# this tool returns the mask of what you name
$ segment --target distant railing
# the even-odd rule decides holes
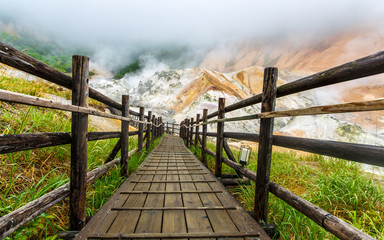
[[[193,145],[202,149],[201,161],[206,162],[206,154],[216,157],[215,166],[215,176],[221,177],[222,162],[233,168],[238,173],[247,177],[256,183],[254,212],[256,220],[267,222],[268,202],[268,193],[272,193],[299,211],[336,236],[342,239],[373,239],[373,238],[333,215],[303,199],[279,185],[270,180],[271,154],[273,145],[309,152],[384,167],[384,147],[378,146],[293,137],[273,135],[274,117],[281,117],[339,113],[369,111],[384,110],[384,99],[378,99],[373,101],[355,102],[283,111],[275,111],[275,104],[276,98],[312,89],[382,73],[384,72],[384,51],[374,54],[304,78],[276,87],[278,72],[277,68],[266,68],[264,72],[263,92],[254,96],[231,105],[225,107],[225,98],[219,98],[218,111],[209,114],[207,109],[203,110],[202,119],[198,113],[196,119],[188,118],[180,123],[180,135],[185,141],[187,146]],[[251,141],[259,143],[258,150],[257,174],[237,163],[227,143],[225,138],[230,138]],[[224,132],[224,122],[252,120],[261,118],[259,134],[249,133]],[[225,113],[256,104],[261,102],[261,113],[233,118],[225,118]],[[216,137],[216,152],[209,151],[206,146],[207,136]],[[206,126],[211,123],[218,123],[216,132],[208,133]],[[230,159],[222,157],[224,149]],[[207,120],[218,116],[217,120]],[[202,125],[202,133],[198,130]],[[195,139],[193,143],[193,134]]]
[[[4,238],[48,209],[66,198],[70,196],[70,230],[79,230],[85,225],[86,193],[86,185],[104,174],[115,165],[121,164],[121,175],[126,176],[128,172],[128,164],[129,156],[136,152],[141,152],[144,145],[148,152],[151,143],[165,132],[162,117],[157,117],[149,110],[146,116],[144,107],[140,107],[140,112],[138,113],[129,109],[129,95],[122,95],[122,105],[89,87],[88,75],[89,71],[89,58],[82,56],[73,56],[73,63],[72,77],[66,75],[5,44],[0,42],[0,62],[72,90],[72,105],[66,104],[4,90],[0,90],[0,101],[30,105],[72,112],[72,133],[65,132],[51,133],[36,133],[5,135],[0,135],[0,154],[1,154],[66,144],[71,144],[71,167],[70,182],[52,191],[16,210],[0,218],[0,239]],[[104,165],[87,173],[87,143],[92,140],[119,138],[118,142],[106,160]],[[88,132],[88,115],[92,115],[121,120],[121,132]],[[122,113],[118,115],[105,113],[88,107],[88,96],[105,104]],[[138,147],[130,151],[128,145],[128,137],[138,135]],[[129,124],[137,126],[138,131],[129,131]],[[174,124],[173,127],[165,130],[172,135],[175,131]],[[121,149],[121,158],[114,158]]]

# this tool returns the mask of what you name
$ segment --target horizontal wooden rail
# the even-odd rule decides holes
[[[33,149],[47,147],[62,145],[71,143],[71,137],[69,132],[59,132],[57,133],[30,133],[20,134],[4,135],[0,135],[0,154],[2,154]],[[102,140],[104,139],[119,138],[122,134],[119,132],[88,132],[88,141]],[[134,135],[135,132],[130,132],[130,135]]]
[[[299,150],[332,157],[339,158],[362,163],[384,167],[384,147],[364,144],[349,143],[343,142],[313,139],[273,135],[273,145]],[[257,134],[230,132],[224,132],[224,137],[227,138],[257,142],[259,141],[259,135]],[[216,133],[211,132],[206,135],[216,137]]]
[[[91,108],[77,106],[68,104],[64,104],[59,102],[55,102],[41,98],[18,93],[16,93],[0,89],[0,101],[4,101],[8,102],[24,104],[33,106],[44,107],[54,109],[74,112],[79,113],[83,113],[103,117],[121,120],[126,121],[131,121],[131,118],[121,116],[102,112],[97,110],[89,109]]]
[[[368,101],[352,102],[340,104],[319,106],[306,108],[297,109],[281,111],[277,111],[260,113],[256,114],[230,118],[217,119],[205,122],[198,124],[198,122],[194,122],[195,125],[188,127],[191,128],[198,126],[208,124],[224,122],[229,122],[250,120],[261,119],[265,118],[288,117],[296,116],[315,115],[325,114],[346,113],[356,112],[384,110],[384,99],[378,99],[376,100]]]
[[[48,209],[66,198],[69,194],[69,183],[68,183],[52,191],[33,201],[28,203],[22,207],[0,218],[0,239],[3,239],[16,230],[44,212]],[[106,164],[91,171],[87,175],[87,185],[93,181],[103,175],[114,166],[120,162],[120,157]],[[131,151],[130,150],[129,155],[136,153],[137,149],[135,149]]]
[[[333,234],[341,239],[375,239],[370,236],[366,234],[337,217],[318,207],[304,199],[303,199],[279,185],[273,182],[269,182],[269,191],[293,207],[297,210],[302,213]],[[223,158],[223,162],[229,166],[242,174],[246,177],[255,182],[256,180],[256,173],[242,166],[241,165],[226,158]],[[207,150],[207,153],[215,157],[216,155],[213,151]]]
[[[338,66],[300,79],[283,85],[277,88],[277,97],[280,97],[304,91],[352,80],[369,76],[382,73],[384,72],[384,51],[376,53],[344,64]],[[225,111],[226,113],[261,102],[262,93],[256,95],[225,107]],[[215,117],[219,114],[215,111],[207,116],[208,119]]]
[[[342,104],[328,105],[312,107],[299,109],[280,111],[268,112],[256,114],[260,119],[263,118],[287,117],[296,116],[315,115],[324,114],[347,113],[355,112],[372,111],[384,110],[384,99],[378,99],[376,100],[369,101],[351,102]]]
[[[0,62],[17,69],[26,72],[43,79],[48,81],[59,85],[68,89],[72,89],[72,78],[69,76],[45,64],[22,52],[4,43],[0,42]],[[122,110],[122,105],[92,88],[89,88],[89,97],[101,102],[120,111]],[[136,116],[140,116],[140,113],[130,110],[130,114]]]

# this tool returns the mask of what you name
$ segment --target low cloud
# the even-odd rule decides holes
[[[265,1],[243,0],[192,0],[179,1],[175,0],[137,0],[133,1],[117,0],[104,1],[98,0],[61,0],[57,1],[43,0],[28,1],[20,0],[1,0],[0,5],[0,15],[31,30],[53,38],[61,44],[65,44],[91,48],[96,52],[95,58],[107,65],[113,61],[117,64],[126,63],[128,59],[143,49],[155,49],[167,47],[176,47],[189,46],[190,53],[203,54],[202,49],[253,39],[271,39],[280,36],[298,34],[303,41],[311,39],[313,35],[320,35],[367,23],[378,24],[382,22],[384,14],[384,2],[380,0],[329,0],[303,1],[299,0],[287,1],[279,0]]]

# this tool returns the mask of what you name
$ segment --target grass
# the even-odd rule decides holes
[[[341,218],[352,225],[377,239],[384,239],[384,190],[382,182],[376,181],[372,175],[361,171],[359,163],[312,154],[308,155],[298,155],[295,151],[285,152],[276,152],[272,153],[271,174],[271,181],[275,182],[314,204],[331,213]],[[270,193],[269,198],[269,221],[277,224],[281,239],[337,239],[336,237],[296,210]],[[252,181],[252,185],[232,188],[230,190],[249,212],[253,210],[255,185]],[[252,152],[248,168],[256,172],[257,164],[257,153]],[[215,159],[207,154],[207,162],[209,169],[214,170]],[[223,169],[223,174],[235,174],[235,171],[224,164]],[[215,152],[215,143],[208,142],[206,147]],[[197,156],[201,157],[201,150],[190,147]],[[238,150],[232,149],[235,156],[238,157]]]
[[[60,146],[50,147],[0,155],[0,216],[5,215],[38,198],[69,181],[70,161],[70,144]],[[46,132],[71,132],[70,114],[61,111],[1,102],[0,109],[0,134],[12,134]],[[6,239],[56,239],[58,231],[66,231],[68,224],[68,198],[62,202],[54,206],[14,233]],[[115,166],[108,173],[91,184],[87,188],[87,215],[93,215],[114,192],[124,179],[119,176],[121,166]],[[67,90],[58,90],[57,87],[42,81],[34,82],[0,76],[0,88],[40,97],[46,94],[54,94],[66,98],[70,97]],[[110,139],[108,140],[92,141],[88,143],[88,171],[102,165],[119,139]],[[129,168],[130,173],[136,170],[147,154],[144,150],[144,155],[136,154],[130,157]],[[130,149],[137,148],[137,137],[131,137],[129,141]],[[88,131],[96,131],[91,126]],[[160,141],[156,140],[152,148]]]
[[[3,76],[0,76],[0,89],[8,90],[13,92],[20,93],[32,96],[45,98],[49,95],[54,95],[62,98],[68,100],[72,100],[72,91],[64,88],[55,84],[43,80],[33,81],[33,82],[22,79],[15,78]],[[89,106],[103,110],[104,110],[104,104],[97,101],[93,99],[89,99]]]

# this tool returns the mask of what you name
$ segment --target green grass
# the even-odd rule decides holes
[[[70,161],[70,144],[57,146],[0,155],[0,216],[5,215],[38,198],[64,184],[69,181]],[[0,109],[0,134],[12,134],[46,132],[71,132],[70,114],[60,111],[1,102]],[[67,230],[68,222],[68,198],[62,202],[52,207],[47,211],[11,235],[8,239],[55,239],[57,232]],[[87,188],[87,215],[93,215],[114,192],[124,179],[120,177],[120,166],[115,166],[108,173],[91,184]],[[54,87],[44,82],[32,82],[14,78],[0,77],[0,88],[35,96],[40,96],[46,93],[58,95],[67,96],[63,91],[59,91]],[[110,139],[108,140],[92,141],[88,143],[88,156],[87,167],[89,171],[102,165],[119,139]],[[136,170],[147,154],[145,150],[142,156],[137,153],[130,157],[129,168],[130,173]],[[132,150],[137,147],[137,136],[129,138],[129,146]],[[152,148],[158,143],[159,139],[150,147]],[[96,131],[91,126],[88,131]]]
[[[382,182],[374,180],[374,177],[370,174],[362,172],[359,163],[312,154],[306,155],[298,155],[295,151],[285,152],[276,152],[272,153],[271,174],[271,181],[275,182],[294,193],[329,212],[343,219],[357,228],[378,239],[384,239],[384,188]],[[337,239],[336,237],[296,210],[270,193],[269,198],[269,211],[268,215],[269,221],[277,224],[281,239]],[[253,182],[251,186],[242,186],[230,189],[248,211],[253,211],[255,186]],[[257,166],[257,153],[252,152],[248,168],[256,172]],[[216,160],[208,154],[207,161],[208,166],[212,171]],[[223,174],[234,173],[234,170],[223,164]],[[215,143],[208,142],[206,147],[215,152]],[[200,158],[201,151],[193,147],[189,148]],[[232,149],[236,158],[238,155],[238,150]]]

